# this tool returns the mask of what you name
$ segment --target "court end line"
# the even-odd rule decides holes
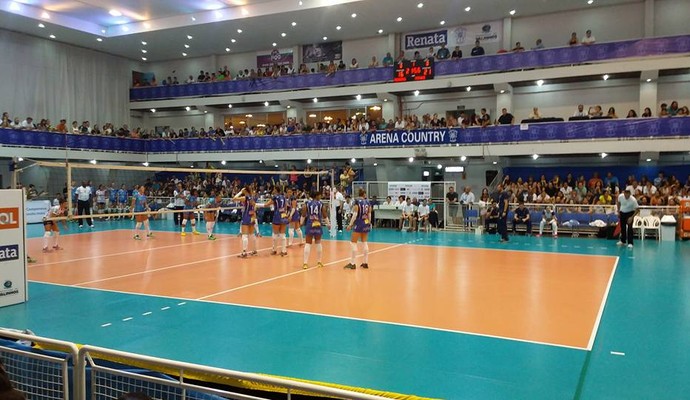
[[[219,292],[197,298],[196,300],[203,300],[220,295],[229,293],[243,289],[266,283],[287,277],[313,270],[316,268],[309,268],[296,271],[286,274],[270,278],[260,281],[229,289]],[[369,255],[377,253],[399,247],[408,244],[406,243],[391,246],[369,252]],[[344,262],[350,260],[350,257],[330,262],[324,264],[324,267],[327,266]]]
[[[607,285],[604,295],[602,299],[598,313],[595,321],[587,348],[588,351],[591,351],[594,343],[605,307],[617,268],[620,258],[621,257],[616,257],[616,260],[612,269]]]

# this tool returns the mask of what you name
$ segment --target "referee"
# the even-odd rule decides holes
[[[90,186],[87,186],[87,181],[82,181],[82,185],[75,190],[77,199],[77,212],[79,216],[85,215],[90,216],[91,212],[92,190]],[[90,218],[79,219],[79,228],[83,227],[84,219],[88,224],[92,228],[94,227],[92,219]]]
[[[173,214],[174,225],[180,225],[183,218],[182,212],[178,212],[184,209],[187,194],[183,187],[182,183],[177,183],[177,189],[173,192],[174,198],[174,210],[178,211]]]
[[[629,190],[625,190],[622,194],[619,195],[618,200],[619,219],[621,226],[620,239],[618,243],[619,246],[624,246],[627,244],[627,248],[633,248],[633,226],[634,216],[639,213],[637,199],[633,196]]]

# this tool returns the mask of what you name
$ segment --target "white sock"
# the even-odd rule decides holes
[[[215,224],[215,222],[206,222],[206,228],[208,236],[212,236],[213,235],[213,231]]]
[[[293,239],[295,235],[295,232],[293,228],[289,228],[288,231],[288,244],[291,245],[293,244]]]
[[[278,238],[278,234],[274,233],[272,235],[272,247],[273,251],[276,251],[276,246]]]
[[[363,261],[363,263],[368,264],[368,258],[369,252],[368,243],[366,242],[362,242]]]
[[[43,242],[43,249],[48,248],[49,244],[48,244],[50,236],[51,236],[51,231],[50,233],[49,231],[44,233]]]
[[[297,230],[297,234],[300,240],[300,243],[304,243],[304,239],[302,229],[300,228],[298,229]]]
[[[192,232],[196,231],[196,220],[191,220],[192,231],[194,231]]]
[[[351,242],[351,264],[356,264],[357,247],[357,243]]]
[[[138,235],[138,232],[141,226],[141,224],[142,223],[138,222],[136,224],[135,222],[134,234],[137,235]]]
[[[304,247],[304,264],[307,264],[310,256],[311,248],[311,244],[306,244]]]
[[[252,235],[251,239],[252,245],[252,251],[256,251],[257,249],[257,239],[256,235]]]
[[[150,224],[148,219],[143,222],[145,229],[145,230],[147,236],[150,235]]]
[[[53,235],[54,240],[53,241],[53,246],[56,247],[58,246],[58,241],[60,233],[57,231],[55,231]]]
[[[322,262],[322,245],[320,242],[316,244],[317,260],[318,263]]]
[[[555,222],[552,223],[553,230],[553,234],[554,236],[557,235],[558,228],[557,227],[557,223]]]
[[[247,251],[248,244],[249,238],[248,240],[248,235],[244,234],[242,234],[242,251],[245,252]]]
[[[285,233],[283,233],[279,235],[280,237],[282,248],[282,253],[286,253],[287,252],[286,248],[287,244],[287,239]]]
[[[181,227],[181,231],[184,232],[185,232],[187,221],[187,219],[183,219],[182,222]]]

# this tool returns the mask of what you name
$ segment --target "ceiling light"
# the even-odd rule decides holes
[[[267,101],[265,101],[264,104],[265,107],[268,107],[270,103]]]
[[[228,104],[228,108],[232,108],[232,104]]]
[[[221,165],[225,166],[226,165],[226,161],[224,160],[222,160],[221,163]]]
[[[446,21],[445,23],[445,20],[441,20],[443,21],[440,21],[440,25],[443,25],[441,26],[445,25]]]
[[[465,9],[466,13],[467,12],[471,11],[471,7],[469,6],[468,5]]]
[[[149,162],[146,162],[142,163],[143,166],[148,167],[150,165]]]
[[[145,54],[147,53],[147,50],[143,49],[140,51]]]
[[[155,113],[156,111],[156,109],[154,108],[152,108],[150,109],[151,113]]]
[[[352,18],[356,18],[357,16],[357,14],[356,13],[352,13],[351,16]]]
[[[652,80],[653,79],[649,78],[647,79],[646,80],[647,84],[648,83],[652,81]]]
[[[420,92],[419,90],[415,90],[414,92],[414,96],[419,96]]]
[[[606,75],[603,75],[603,78],[605,81],[609,79],[609,75],[608,74],[604,74]]]
[[[99,42],[102,42],[103,40],[103,39],[99,37],[95,39]]]
[[[196,19],[193,15],[191,18],[192,21],[196,21]]]
[[[207,114],[209,112],[206,110],[204,110],[204,114]]]
[[[341,30],[342,28],[339,24],[337,27],[336,25],[336,30]]]
[[[646,162],[650,162],[653,160],[651,158],[647,158],[646,161]]]
[[[187,44],[184,44],[185,49],[186,48],[187,48],[191,47]]]
[[[588,4],[590,5],[593,4],[594,0],[588,0],[587,3]]]
[[[325,36],[323,38],[324,41],[328,40],[328,38],[329,37]]]
[[[314,97],[316,98],[313,98],[313,102],[316,103],[318,102],[318,98]]]
[[[403,18],[401,17],[397,17],[396,21],[398,22],[402,22]]]
[[[544,83],[544,80],[539,79],[541,80],[536,81],[537,86],[541,87]]]
[[[385,97],[383,101],[385,102],[388,102],[388,99],[386,98]]]
[[[307,164],[311,164],[312,163],[312,159],[307,159]]]
[[[500,94],[504,94],[505,92],[505,90],[500,90]]]
[[[141,61],[147,61],[147,58],[145,57],[140,58],[143,60]]]
[[[234,39],[231,39],[231,43],[236,43],[236,39],[232,38]]]
[[[19,4],[15,2],[11,2],[10,5],[10,9],[13,11],[18,11],[20,10],[20,6]]]
[[[467,160],[467,157],[463,155],[464,156],[461,156],[460,160],[463,162]]]
[[[241,29],[237,29],[237,33],[241,34],[242,32],[243,34],[243,30]]]
[[[190,40],[194,39],[193,38],[193,36],[189,35],[187,35],[187,39]]]
[[[277,45],[276,41],[275,43],[274,41],[272,44],[273,47],[276,47]]]
[[[422,8],[424,5],[424,3],[421,3],[421,2],[417,4],[417,8]]]
[[[443,168],[442,164],[437,164],[436,168],[440,170]]]
[[[309,114],[308,117],[311,118],[315,118],[318,116],[315,114]]]
[[[376,163],[373,163],[373,166],[376,166],[374,167],[378,166],[378,163],[374,162]]]
[[[254,116],[251,114],[246,114],[245,117],[247,118],[251,118]]]
[[[43,23],[39,23],[38,26],[40,28],[45,28],[45,25]]]
[[[226,52],[230,52],[231,50],[231,49],[226,47],[225,50]]]
[[[409,157],[408,160],[410,163],[414,162],[414,157]]]
[[[303,1],[300,0],[298,3],[299,6],[302,6],[303,5]]]
[[[378,32],[378,34],[382,34],[383,33],[383,29],[379,29]]]
[[[115,9],[112,9],[108,11],[111,16],[118,17],[122,16],[122,13],[119,11]]]
[[[291,24],[294,28],[297,24],[297,23],[293,21]]]
[[[533,154],[532,156],[533,160],[537,160],[539,157],[539,155],[537,154]]]
[[[470,92],[472,89],[471,85],[470,87],[469,85],[466,89],[467,92]]]
[[[362,99],[362,96],[359,94],[355,96],[358,101]]]
[[[187,53],[186,52],[182,52],[182,56],[185,57],[187,56]]]
[[[105,31],[107,30],[103,29],[100,31],[105,34],[107,32]]]
[[[145,45],[146,47],[147,43],[146,41],[142,41],[141,43],[144,47]]]
[[[287,35],[284,31],[282,34],[281,32],[281,37],[286,37]]]
[[[292,107],[289,105],[288,104],[286,108],[289,109]]]
[[[351,163],[355,163],[356,161],[356,159],[355,158],[351,158],[350,162],[351,160]]]
[[[277,168],[280,166],[277,164],[275,164],[274,167]]]
[[[93,159],[88,162],[93,165],[97,164],[97,160]]]
[[[56,36],[52,34],[48,36],[52,39],[56,39]]]
[[[492,163],[493,165],[497,165],[499,163],[497,161],[493,161]]]
[[[190,111],[191,109],[192,108],[188,106],[186,107],[185,108],[186,111]]]
[[[512,9],[514,10],[510,10],[509,13],[511,16],[514,15],[515,15],[516,11],[517,10]]]
[[[608,155],[607,153],[603,152],[600,154],[602,159],[607,157]]]

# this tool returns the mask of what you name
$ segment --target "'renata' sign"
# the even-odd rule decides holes
[[[406,50],[413,50],[434,47],[436,52],[441,45],[445,45],[451,49],[457,46],[461,47],[465,46],[469,47],[474,45],[477,40],[481,43],[496,43],[502,41],[503,21],[492,21],[488,22],[475,24],[469,24],[438,30],[409,33],[402,36],[402,48]],[[424,52],[423,56],[427,56]]]

